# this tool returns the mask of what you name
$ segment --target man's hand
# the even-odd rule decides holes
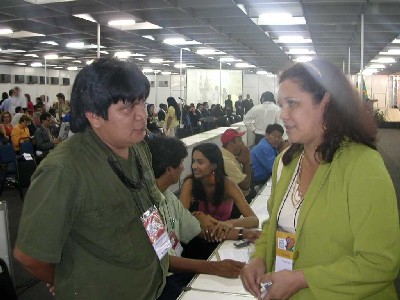
[[[228,233],[233,227],[233,225],[227,222],[218,221],[211,233],[211,234],[210,238],[214,240],[216,242],[220,242],[226,239],[226,237]]]
[[[244,263],[232,260],[222,260],[224,261],[213,262],[213,271],[214,275],[216,275],[228,278],[238,278],[242,269],[245,264]]]

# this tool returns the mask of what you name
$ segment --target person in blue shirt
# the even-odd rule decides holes
[[[278,147],[283,143],[282,137],[284,130],[282,126],[276,123],[268,125],[266,129],[265,136],[257,145],[252,148],[250,152],[251,156],[252,172],[252,186],[260,185],[266,183],[271,175],[274,162],[275,159],[278,154]]]

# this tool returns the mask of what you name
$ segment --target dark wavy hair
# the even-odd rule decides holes
[[[155,178],[161,177],[166,171],[168,167],[176,168],[180,166],[181,162],[188,154],[185,144],[179,139],[170,137],[163,136],[152,139],[147,142],[152,155],[152,167],[154,172]]]
[[[176,101],[174,97],[168,97],[167,99],[168,107],[173,106],[175,110],[176,117],[179,121],[181,117],[181,111],[180,107]]]
[[[90,112],[102,117],[104,120],[108,120],[108,110],[111,105],[117,103],[122,100],[132,103],[136,101],[143,101],[147,99],[150,89],[149,81],[143,73],[134,63],[126,61],[122,61],[115,58],[102,58],[95,61],[90,65],[83,68],[77,75],[72,88],[71,97],[71,130],[74,132],[82,132],[90,125],[85,115],[86,112]]]
[[[283,72],[280,77],[279,83],[288,80],[293,81],[299,85],[303,91],[311,94],[316,105],[321,102],[327,92],[329,96],[329,100],[323,112],[324,128],[324,133],[322,142],[317,148],[315,152],[316,159],[329,163],[333,160],[334,154],[344,140],[347,140],[365,145],[376,150],[376,125],[356,91],[343,73],[336,66],[324,59],[315,59],[305,63],[296,63]],[[292,144],[283,156],[283,164],[286,165],[290,163],[294,155],[303,148],[301,144]]]
[[[225,187],[225,177],[227,176],[225,172],[224,163],[222,153],[218,146],[213,143],[203,143],[193,148],[192,157],[195,151],[201,152],[211,163],[216,165],[215,171],[215,176],[216,182],[214,195],[213,199],[211,203],[217,206],[224,201]],[[193,182],[192,187],[192,191],[194,199],[199,200],[206,201],[206,194],[203,186],[200,179],[196,179],[193,175],[191,177]],[[192,169],[192,175],[193,173],[193,167]]]

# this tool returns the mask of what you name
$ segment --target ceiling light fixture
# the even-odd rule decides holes
[[[300,56],[296,58],[295,57],[294,61],[299,62],[308,62],[312,60],[314,58],[310,56]]]
[[[160,73],[163,75],[171,75],[171,72],[167,71],[164,71]]]
[[[167,38],[166,40],[165,38],[163,42],[170,45],[187,45],[202,44],[194,40],[190,41],[186,41],[185,39],[181,38]]]
[[[141,71],[144,73],[152,73],[153,71],[153,69],[149,68],[145,68]]]
[[[48,54],[43,57],[47,60],[49,60],[58,59],[58,55],[56,54]]]
[[[382,57],[375,59],[371,60],[371,62],[376,63],[394,63],[397,61],[392,57]]]
[[[37,59],[38,55],[36,54],[24,54],[25,57],[36,57]]]
[[[131,52],[129,51],[118,51],[120,52],[117,52],[113,55],[116,57],[121,59],[125,59],[131,56]]]
[[[88,60],[86,61],[86,65],[88,65],[92,64],[94,60],[92,59],[93,60]]]
[[[163,59],[159,58],[153,58],[148,60],[150,61],[148,62],[153,63],[158,63],[156,64],[161,63],[163,62]]]
[[[174,67],[179,69],[180,68],[185,68],[188,66],[185,64],[181,64],[177,63],[179,64],[175,64]]]
[[[16,65],[25,66],[28,64],[24,63],[17,62],[16,64],[15,62]]]
[[[256,74],[260,75],[264,75],[271,74],[269,72],[262,70],[258,71],[257,70]]]
[[[218,54],[223,55],[227,53],[220,51],[208,48],[204,48],[203,49],[199,49],[195,52],[198,54],[201,55],[220,55]]]
[[[83,42],[71,42],[69,43],[68,44],[67,42],[66,47],[70,48],[79,49],[85,48],[83,47],[85,46]]]
[[[53,3],[68,2],[77,1],[75,0],[25,0],[25,2],[26,2],[34,4],[48,4]]]
[[[67,70],[71,71],[75,71],[79,69],[75,66],[69,66],[71,67],[67,67]]]
[[[255,68],[256,66],[246,63],[242,63],[244,62],[240,63],[236,63],[235,66],[237,68]]]
[[[312,50],[305,48],[292,48],[294,49],[289,49],[288,52],[285,53],[290,54],[304,54],[308,55],[312,54],[316,54],[314,50]]]
[[[3,28],[1,29],[0,30],[0,35],[5,35],[13,33],[13,30],[9,28]]]
[[[137,22],[133,19],[120,19],[118,20],[112,20],[108,22],[108,25],[113,26],[126,26],[135,24]]]
[[[368,69],[382,69],[387,67],[383,64],[372,64],[368,66]]]
[[[94,23],[98,23],[97,22],[90,14],[86,14],[87,13],[83,14],[76,14],[72,16],[89,21]]]
[[[57,42],[53,41],[43,41],[40,43],[44,44],[55,45],[53,46],[59,45]]]
[[[219,59],[219,61],[224,62],[230,62],[241,61],[240,59],[236,59],[232,57],[223,57]]]
[[[31,62],[31,67],[41,67],[42,65],[42,63],[40,62],[33,62],[32,64]]]
[[[153,36],[149,35],[145,35],[141,37],[151,40],[155,41],[153,40],[155,40]]]

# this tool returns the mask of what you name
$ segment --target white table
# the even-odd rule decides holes
[[[203,299],[212,300],[226,300],[231,299],[242,300],[240,299],[246,300],[253,299],[255,298],[250,295],[243,295],[231,293],[224,294],[224,293],[212,291],[198,290],[189,290],[183,294],[177,299],[182,300],[205,300]]]

